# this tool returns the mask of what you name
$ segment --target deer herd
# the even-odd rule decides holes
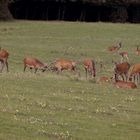
[[[118,88],[123,88],[132,89],[137,88],[137,86],[140,82],[140,63],[135,63],[137,64],[130,65],[129,62],[128,52],[125,51],[121,52],[120,51],[120,50],[122,46],[121,42],[117,44],[109,47],[107,48],[107,52],[114,54],[115,53],[121,56],[121,61],[117,63],[118,62],[112,62],[114,63],[113,76],[111,77],[106,76],[102,76],[99,78],[99,82],[110,82]],[[24,69],[23,69],[25,73],[26,68],[28,68],[35,71],[33,72],[35,73],[39,70],[43,72],[47,70],[54,71],[58,73],[62,72],[64,70],[68,70],[75,73],[78,73],[80,77],[80,72],[78,72],[77,67],[76,67],[78,63],[75,61],[64,59],[58,59],[52,62],[48,65],[49,64],[44,63],[39,60],[35,58],[30,57],[26,57],[23,61]],[[88,76],[88,74],[91,78],[95,78],[96,76],[96,71],[95,60],[86,58],[82,61],[82,65],[85,70],[86,78],[87,80]],[[8,61],[9,54],[7,50],[0,48],[0,59],[1,67],[0,71],[1,73],[6,65],[6,68],[7,72],[9,71],[8,66]],[[140,55],[140,50],[138,46],[137,47],[135,51],[135,55]]]

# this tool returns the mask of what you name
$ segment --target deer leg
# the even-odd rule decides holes
[[[80,78],[81,76],[80,72],[75,66],[72,70],[73,73],[74,71],[74,74],[78,75]]]
[[[126,73],[126,81],[128,81],[128,73]]]
[[[95,78],[96,74],[96,69],[93,69],[93,75]]]
[[[139,84],[139,72],[137,75],[137,84]]]
[[[70,71],[74,74],[76,74],[76,68],[74,66]]]
[[[137,83],[137,73],[135,76],[135,83]]]
[[[126,57],[129,62],[129,59],[127,55]]]
[[[24,73],[26,69],[26,65],[24,65],[24,71],[23,69]]]
[[[137,84],[139,84],[139,76],[140,74],[138,73],[136,74],[137,78]]]
[[[94,70],[91,71],[92,78],[94,78],[95,77]]]
[[[2,72],[5,64],[3,60],[0,60],[1,62],[1,66],[2,64],[0,72]]]
[[[62,70],[61,68],[57,68],[57,74],[58,74],[63,71]]]
[[[77,72],[79,77],[81,77],[81,74],[79,70]]]
[[[125,73],[126,83],[128,80],[128,73]]]
[[[92,70],[90,69],[89,68],[88,72],[91,77],[92,77]]]
[[[121,74],[122,80],[125,81],[123,74]]]
[[[87,68],[85,68],[86,78],[87,80]]]
[[[31,74],[33,69],[31,66],[30,68]]]
[[[140,84],[140,71],[138,74],[139,82]]]
[[[134,82],[134,76],[133,74],[131,81],[132,82]]]
[[[133,81],[134,79],[134,84],[136,80],[135,79],[136,75],[132,76],[134,77]]]
[[[35,72],[33,73],[36,73],[38,69],[39,68],[35,68]]]
[[[9,72],[8,62],[6,60],[5,64],[7,69],[7,72]]]

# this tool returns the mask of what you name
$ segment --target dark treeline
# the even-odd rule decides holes
[[[10,0],[0,0],[0,21],[3,20],[12,20],[13,18],[9,10],[8,6],[10,2]]]
[[[140,0],[14,0],[9,6],[11,12],[14,18],[19,19],[43,20],[57,20],[76,21],[84,21],[93,22],[97,21],[114,22],[125,22],[140,23]]]

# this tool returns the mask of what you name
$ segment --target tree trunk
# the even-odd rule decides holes
[[[9,0],[0,0],[0,20],[12,20],[13,18],[10,12],[8,7],[9,3]]]

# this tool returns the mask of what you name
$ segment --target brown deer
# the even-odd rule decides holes
[[[80,77],[80,73],[77,71],[76,66],[77,63],[75,61],[64,59],[57,59],[57,60],[53,62],[48,66],[52,66],[51,67],[50,69],[54,71],[58,71],[56,72],[59,73],[63,71],[63,70],[67,70],[71,71],[75,73],[79,73],[78,74]],[[53,65],[53,66],[50,65],[54,64]]]
[[[98,81],[100,83],[106,83],[111,82],[111,78],[106,76],[103,76],[99,78]]]
[[[115,82],[113,84],[118,88],[132,89],[133,89],[137,88],[136,84],[134,82],[130,82],[122,81],[117,79],[117,75],[115,73]]]
[[[95,64],[94,60],[90,59],[85,59],[83,62],[83,64],[85,69],[86,75],[86,80],[87,78],[87,73],[88,73],[93,77],[97,76],[96,75],[96,71]]]
[[[126,78],[126,82],[128,79],[128,73],[130,66],[131,65],[127,62],[122,62],[124,63],[117,63],[119,64],[115,63],[115,66],[114,71],[118,79],[118,76],[121,76],[124,82]],[[125,77],[125,78],[124,79],[124,77]]]
[[[35,69],[35,74],[39,68],[40,71],[41,69],[43,73],[48,67],[48,65],[44,63],[43,63],[39,60],[35,58],[30,57],[26,57],[26,59],[25,57],[23,61],[24,65],[24,73],[27,67],[31,69]]]
[[[127,59],[129,62],[128,52],[124,51],[122,52],[119,53],[119,54],[121,57],[121,62],[122,64],[123,60]]]
[[[129,79],[131,82],[133,79],[134,82],[138,82],[139,84],[140,80],[139,82],[140,78],[140,63],[136,63],[138,64],[133,64],[135,65],[131,66],[130,70]]]
[[[7,73],[9,71],[8,64],[8,60],[7,62],[9,55],[10,54],[6,51],[8,50],[2,49],[0,47],[0,61],[2,65],[2,67],[0,71],[1,72],[2,72],[5,65],[6,65]]]
[[[114,53],[119,51],[118,50],[122,47],[122,43],[120,42],[116,45],[111,46],[108,48],[108,52]]]
[[[137,56],[138,55],[139,57],[140,53],[140,50],[138,45],[137,48],[135,52]]]

